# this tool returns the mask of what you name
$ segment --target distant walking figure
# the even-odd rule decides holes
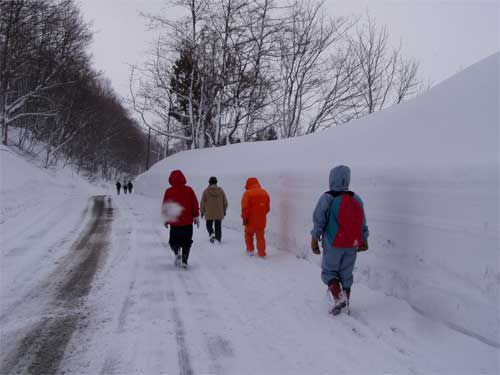
[[[201,217],[206,219],[206,227],[212,244],[216,239],[219,243],[221,240],[221,220],[225,217],[228,203],[223,189],[217,186],[217,178],[212,176],[209,180],[209,185],[203,192],[200,204]],[[214,223],[215,225],[215,234],[214,231]]]
[[[117,181],[116,185],[117,191],[118,196],[120,193],[121,187],[121,183],[118,181]]]
[[[129,193],[132,193],[133,185],[131,181],[129,179],[128,185],[127,183]]]
[[[128,186],[126,182],[124,180],[123,187],[124,193],[127,194],[128,188]]]
[[[266,256],[266,245],[264,236],[266,225],[266,216],[270,209],[270,199],[268,193],[263,189],[261,187],[257,178],[252,177],[247,179],[245,186],[246,190],[242,198],[241,204],[243,225],[245,226],[245,240],[248,254],[253,256],[254,247],[253,240],[254,234],[256,237],[258,254],[261,258]]]

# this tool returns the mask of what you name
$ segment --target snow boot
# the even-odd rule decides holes
[[[187,261],[182,261],[181,266],[182,268],[187,269],[188,266]]]
[[[179,267],[181,265],[181,261],[182,259],[181,254],[176,254],[175,256],[174,265],[175,267]]]
[[[215,239],[215,235],[213,233],[211,236],[210,234],[210,239],[209,239],[211,243],[214,243],[216,238]]]
[[[341,288],[340,283],[338,279],[333,279],[330,283],[328,288],[331,299],[333,302],[333,307],[330,312],[330,313],[334,315],[338,315],[346,305],[346,300],[341,290]]]
[[[350,314],[350,302],[351,288],[345,288],[344,291],[346,302],[346,312],[349,316]]]

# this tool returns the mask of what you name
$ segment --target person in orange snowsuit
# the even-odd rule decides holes
[[[266,245],[264,236],[266,225],[266,216],[270,209],[270,199],[268,193],[263,189],[261,187],[257,178],[252,177],[247,179],[245,187],[246,190],[242,197],[241,206],[242,210],[241,214],[245,231],[245,239],[248,255],[253,255],[254,248],[253,237],[256,236],[258,254],[261,258],[266,256]]]

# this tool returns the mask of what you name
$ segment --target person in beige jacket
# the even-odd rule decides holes
[[[225,194],[222,188],[217,186],[217,178],[213,176],[209,180],[209,185],[203,192],[200,204],[201,217],[206,219],[206,227],[210,238],[210,242],[221,241],[221,221],[225,216],[228,204]],[[214,230],[214,223],[215,225],[215,233]]]

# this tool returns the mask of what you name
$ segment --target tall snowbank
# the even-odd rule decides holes
[[[36,157],[30,156],[13,146],[0,145],[0,241],[23,232],[23,226],[28,225],[27,220],[36,218],[42,222],[63,200],[77,200],[84,196],[89,196],[98,192],[102,193],[102,189],[95,186],[78,174],[70,167],[56,167],[48,169],[40,167],[41,162]]]
[[[328,172],[334,166],[343,162],[352,167],[351,188],[364,199],[370,233],[370,250],[358,257],[355,279],[369,287],[406,300],[416,309],[476,338],[495,346],[499,345],[499,102],[499,57],[498,53],[465,70],[416,99],[339,127],[315,134],[289,140],[231,145],[223,148],[190,151],[177,154],[155,165],[136,182],[138,192],[158,199],[159,204],[171,170],[181,169],[200,197],[210,175],[216,175],[228,196],[230,207],[224,225],[241,228],[239,205],[246,177],[256,176],[271,195],[271,208],[267,236],[276,247],[319,262],[319,258],[309,254],[309,246],[312,210],[320,195],[328,189]],[[243,243],[233,251],[243,251]]]

